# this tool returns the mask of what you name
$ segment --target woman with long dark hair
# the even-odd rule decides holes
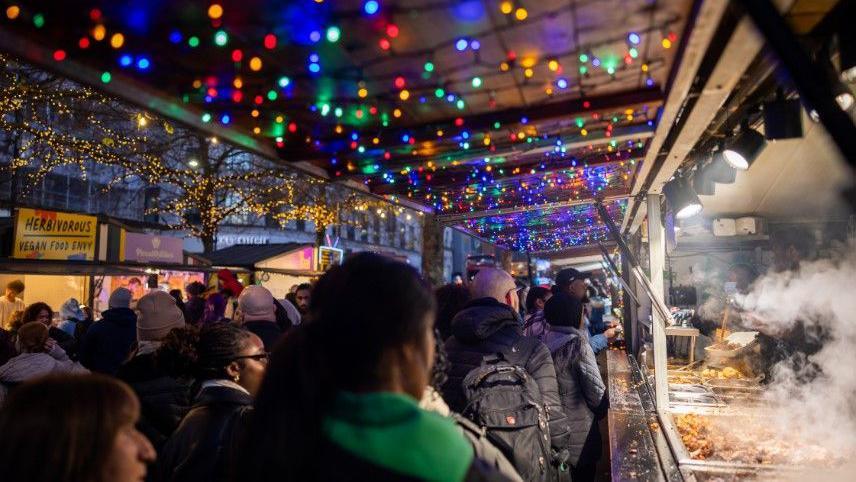
[[[268,356],[259,337],[234,325],[222,323],[204,327],[200,331],[193,327],[185,328],[183,337],[184,352],[191,362],[186,366],[200,385],[200,389],[194,400],[194,404],[163,448],[158,466],[159,481],[203,482],[226,480],[230,470],[234,441],[239,433],[242,418],[249,408],[262,380]]]
[[[309,310],[312,322],[291,330],[275,351],[257,399],[235,480],[256,482],[283,481],[431,480],[442,481],[485,480],[484,466],[475,460],[472,448],[451,421],[419,408],[417,400],[422,397],[434,363],[434,300],[431,292],[412,267],[374,254],[362,253],[326,273],[315,286]]]
[[[12,393],[0,413],[0,473],[4,482],[140,482],[146,477],[146,465],[155,460],[155,452],[150,443],[135,427],[140,412],[138,400],[128,386],[117,380],[101,375],[65,375],[44,378],[24,384]]]

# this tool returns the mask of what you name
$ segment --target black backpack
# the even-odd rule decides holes
[[[547,414],[537,382],[527,372],[518,359],[520,354],[527,355],[529,350],[521,350],[511,354],[501,353],[485,356],[480,366],[471,370],[463,380],[463,389],[467,404],[462,414],[485,429],[488,439],[496,445],[514,466],[525,481],[546,481],[551,479],[551,444]]]

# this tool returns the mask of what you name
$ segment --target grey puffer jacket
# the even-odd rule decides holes
[[[515,352],[527,346],[532,348],[528,353],[520,353],[522,359],[526,360],[523,367],[538,384],[548,416],[551,445],[559,451],[568,445],[568,425],[559,397],[555,368],[549,351],[544,344],[522,334],[522,320],[514,310],[492,298],[482,298],[471,301],[452,321],[452,336],[446,341],[445,346],[450,367],[447,381],[442,387],[442,396],[452,410],[459,413],[464,411],[466,403],[462,381],[471,370],[481,365],[484,356],[502,352]]]
[[[576,465],[585,444],[587,436],[596,418],[602,417],[608,407],[608,399],[605,395],[606,389],[598,368],[594,353],[584,333],[572,327],[547,325],[548,329],[544,337],[544,341],[552,353],[556,369],[560,395],[570,428],[570,439],[568,447],[571,465]]]

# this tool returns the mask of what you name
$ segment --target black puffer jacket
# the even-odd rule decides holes
[[[211,386],[202,389],[198,395],[193,406],[164,446],[157,463],[158,482],[180,481],[185,482],[195,482],[224,481],[230,479],[230,464],[234,461],[236,442],[240,432],[240,426],[250,409],[252,398],[249,394],[234,388],[217,386]]]
[[[168,437],[173,433],[191,406],[191,389],[192,381],[169,376],[158,368],[155,363],[153,354],[143,354],[133,358],[120,367],[117,377],[130,385],[140,400],[141,410],[141,416],[138,425],[139,430],[149,438],[155,448],[159,451]]]
[[[533,347],[528,354],[520,354],[526,361],[523,367],[537,382],[549,417],[549,424],[552,446],[558,450],[567,448],[569,433],[567,420],[560,401],[555,368],[549,349],[541,342],[533,343],[522,334],[522,321],[514,310],[492,298],[481,298],[470,302],[452,321],[452,335],[445,344],[449,364],[448,381],[442,386],[443,397],[453,411],[464,412],[466,402],[462,387],[463,380],[471,370],[481,365],[484,356],[501,352],[510,352],[527,345]]]

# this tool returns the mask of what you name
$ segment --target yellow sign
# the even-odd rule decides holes
[[[69,213],[23,208],[17,210],[15,229],[13,258],[28,259],[73,260],[90,260],[94,259],[97,224],[97,217]]]
[[[318,258],[317,271],[326,271],[333,266],[341,264],[343,259],[343,250],[327,246],[320,246],[318,249]]]

